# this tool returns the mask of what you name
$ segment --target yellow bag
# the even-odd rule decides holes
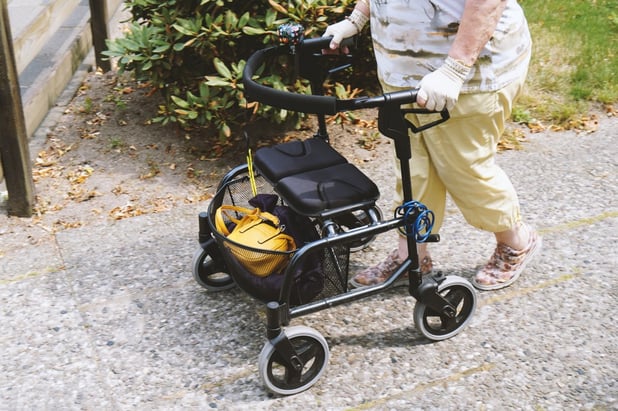
[[[287,263],[289,256],[286,252],[295,250],[296,246],[292,237],[282,232],[284,228],[279,226],[279,219],[271,213],[263,212],[258,208],[251,209],[237,206],[223,205],[216,210],[215,217],[215,223],[216,229],[234,243],[240,244],[248,248],[236,246],[232,243],[226,245],[236,258],[248,271],[257,276],[264,277],[277,272]],[[234,223],[235,227],[230,232],[223,217]]]

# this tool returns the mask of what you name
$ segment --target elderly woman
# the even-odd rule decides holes
[[[480,290],[493,290],[508,286],[516,280],[541,246],[541,239],[533,228],[522,222],[517,194],[509,178],[495,162],[496,148],[515,100],[525,82],[531,51],[531,39],[523,11],[516,0],[359,0],[350,16],[328,27],[324,35],[333,36],[330,47],[336,50],[343,39],[358,34],[369,20],[380,84],[385,92],[418,87],[417,105],[433,110],[449,109],[451,116],[449,121],[420,133],[410,135],[413,154],[411,165],[412,188],[415,198],[435,212],[434,232],[439,232],[444,218],[446,194],[450,195],[468,223],[477,228],[494,233],[497,245],[488,263],[476,273],[473,283]],[[407,255],[406,238],[400,238],[399,245],[382,263],[359,272],[350,281],[356,287],[384,282]],[[423,274],[431,271],[432,263],[426,244],[419,244],[418,249]],[[401,203],[401,180],[396,185],[398,196],[397,206]],[[420,120],[411,118],[417,125]]]

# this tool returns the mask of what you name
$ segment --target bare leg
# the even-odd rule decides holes
[[[399,257],[401,261],[408,257],[408,250],[407,241],[405,237],[399,236],[398,247]],[[427,243],[417,243],[417,250],[420,263],[429,255],[427,248]]]
[[[509,230],[501,232],[494,233],[498,244],[504,244],[510,247],[515,250],[522,250],[529,244],[530,233],[526,225],[519,223],[516,226]]]

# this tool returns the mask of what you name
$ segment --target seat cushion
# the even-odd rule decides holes
[[[347,207],[361,203],[374,203],[379,197],[379,191],[376,185],[354,165],[345,163],[289,176],[282,179],[275,186],[275,190],[293,210],[301,214],[311,216],[318,216],[329,210]]]
[[[346,159],[321,138],[311,138],[303,141],[293,141],[269,147],[260,148],[255,152],[254,163],[256,167],[267,180],[274,184],[283,178],[292,175],[312,170],[324,168],[337,164],[347,163]]]

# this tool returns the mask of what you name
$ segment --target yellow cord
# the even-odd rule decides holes
[[[249,177],[252,191],[254,198],[257,194],[257,187],[256,185],[254,172],[253,165],[252,152],[250,148],[249,147],[247,154],[247,160]]]

